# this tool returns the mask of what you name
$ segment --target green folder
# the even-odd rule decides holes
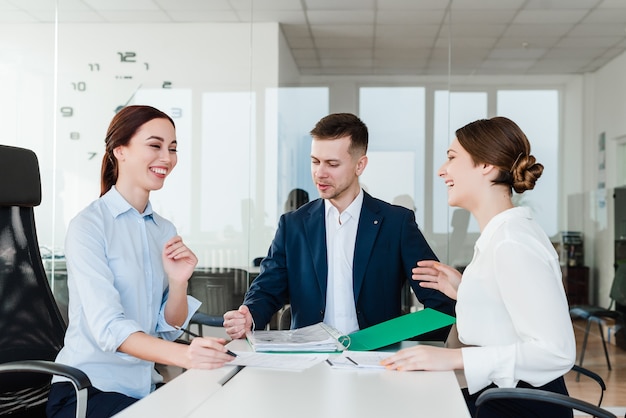
[[[425,309],[404,315],[355,332],[346,336],[341,336],[339,340],[345,348],[354,351],[366,351],[373,350],[406,340],[413,337],[451,325],[455,323],[455,318],[430,308]]]

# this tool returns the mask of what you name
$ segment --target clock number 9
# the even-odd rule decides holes
[[[64,117],[72,117],[73,115],[73,108],[68,106],[65,106],[60,108],[61,115]]]

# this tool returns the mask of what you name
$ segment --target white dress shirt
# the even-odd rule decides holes
[[[518,207],[504,211],[491,219],[476,242],[473,259],[465,270],[458,290],[456,310],[459,339],[462,343],[479,347],[467,347],[462,349],[465,375],[470,393],[475,393],[493,382],[500,387],[515,387],[520,379],[534,386],[541,386],[561,376],[570,370],[575,360],[576,349],[574,335],[563,285],[557,253],[543,230],[533,219],[528,208]]]
[[[325,199],[327,256],[328,266],[328,271],[326,301],[326,307],[324,317],[324,323],[331,325],[343,334],[348,334],[359,329],[355,305],[353,283],[353,262],[357,231],[364,195],[362,189],[353,202],[340,214],[335,206]]]
[[[176,339],[182,333],[165,322],[164,309],[168,294],[168,279],[163,268],[162,253],[165,243],[176,234],[175,226],[152,211],[150,203],[141,215],[113,188],[82,211],[70,223],[66,237],[65,250],[68,274],[69,302],[69,325],[65,337],[65,343],[55,361],[74,366],[87,374],[93,386],[101,391],[122,393],[130,397],[141,398],[149,394],[160,377],[154,373],[154,363],[116,351],[131,333],[140,332],[170,340]],[[185,325],[200,305],[199,301],[188,295],[188,314]],[[56,376],[52,382],[67,380]]]

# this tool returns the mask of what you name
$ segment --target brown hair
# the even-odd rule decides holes
[[[351,140],[349,151],[353,156],[360,152],[366,154],[368,146],[368,131],[366,126],[356,115],[349,113],[334,113],[322,118],[315,126],[310,133],[314,138],[323,140],[328,139],[336,139],[349,136]]]
[[[536,162],[535,157],[530,154],[530,144],[526,136],[516,123],[505,117],[496,117],[489,119],[481,119],[468,124],[456,131],[456,136],[460,144],[471,156],[476,165],[483,163],[495,166],[499,171],[497,178],[492,182],[495,184],[503,184],[519,193],[533,189],[537,180],[541,175],[544,168],[542,164]]]
[[[116,147],[128,145],[132,137],[142,125],[154,119],[167,119],[175,126],[173,120],[165,113],[151,106],[139,105],[133,105],[122,108],[113,118],[108,128],[105,140],[105,153],[102,160],[101,177],[101,196],[108,192],[113,185],[116,184],[118,175],[118,163],[113,151]]]

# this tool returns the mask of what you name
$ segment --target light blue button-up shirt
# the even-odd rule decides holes
[[[154,372],[154,363],[116,351],[129,335],[138,331],[168,340],[175,340],[181,333],[165,321],[164,312],[168,294],[168,281],[162,265],[162,253],[165,243],[177,233],[172,223],[153,212],[150,203],[141,215],[112,187],[110,191],[84,209],[70,222],[66,236],[65,251],[68,274],[69,304],[69,324],[65,339],[65,344],[55,360],[59,363],[74,366],[87,374],[94,387],[102,391],[113,391],[137,398],[147,396],[160,379]],[[185,325],[200,305],[200,301],[188,296],[188,315]],[[57,377],[52,382],[65,380]]]

